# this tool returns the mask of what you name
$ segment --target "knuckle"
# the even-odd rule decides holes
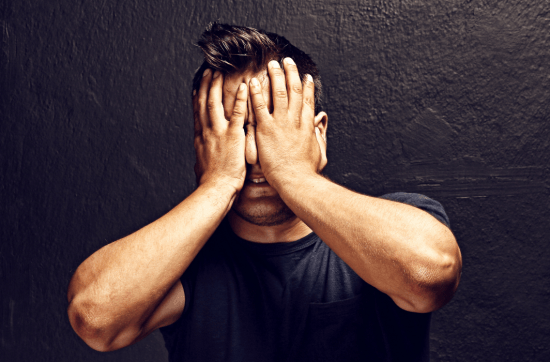
[[[216,103],[212,100],[208,100],[206,104],[206,106],[208,110],[208,111],[212,111],[215,110],[216,106]]]
[[[303,90],[301,84],[293,84],[291,88],[293,92],[298,94],[302,94]]]
[[[304,100],[304,104],[305,104],[312,108],[313,109],[315,108],[315,104],[314,99],[310,97],[306,97]]]
[[[272,75],[276,77],[283,77],[284,75],[284,73],[282,69],[278,68],[272,68]]]
[[[233,118],[238,117],[236,118],[244,117],[245,115],[245,110],[243,108],[239,107],[238,107],[234,109],[232,117]]]
[[[284,90],[278,89],[280,90],[275,90],[274,95],[277,98],[287,98],[287,94],[286,90]]]
[[[261,102],[257,104],[254,107],[256,110],[261,111],[265,110],[267,107],[265,103],[263,102]]]

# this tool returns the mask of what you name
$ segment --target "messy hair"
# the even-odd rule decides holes
[[[220,71],[225,74],[235,73],[250,70],[257,72],[266,68],[269,61],[274,60],[280,62],[282,67],[282,60],[287,57],[292,58],[296,64],[302,82],[304,82],[306,73],[311,75],[315,86],[315,102],[316,108],[321,107],[321,100],[322,90],[319,72],[316,65],[307,54],[290,43],[287,39],[282,36],[259,29],[248,27],[224,24],[214,22],[208,26],[196,45],[202,50],[205,60],[195,74],[193,81],[193,89],[198,90],[203,71],[207,68]]]

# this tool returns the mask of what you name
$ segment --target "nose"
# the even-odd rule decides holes
[[[245,120],[246,136],[245,150],[245,154],[246,162],[251,165],[259,164],[257,148],[255,130],[256,123],[254,113],[252,109],[252,105],[250,95],[247,103],[248,109],[247,120]]]

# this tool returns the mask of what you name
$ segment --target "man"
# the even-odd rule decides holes
[[[398,193],[377,198],[358,194],[334,183],[320,174],[326,164],[326,137],[328,118],[325,112],[315,114],[316,92],[318,105],[320,85],[318,71],[309,57],[278,35],[243,27],[215,24],[205,31],[199,44],[207,59],[195,76],[193,97],[195,137],[197,189],[165,216],[130,235],[100,249],[81,264],[70,283],[68,315],[75,331],[92,348],[102,351],[114,350],[137,342],[160,327],[172,361],[407,361],[428,360],[428,340],[430,312],[443,306],[452,298],[460,278],[461,255],[441,204],[421,195]]]

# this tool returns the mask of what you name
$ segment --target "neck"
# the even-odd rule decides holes
[[[253,224],[243,219],[231,210],[227,216],[231,228],[236,235],[245,240],[261,243],[290,242],[296,241],[310,234],[312,231],[304,222],[297,217],[295,217],[279,225],[269,226],[261,226]]]

